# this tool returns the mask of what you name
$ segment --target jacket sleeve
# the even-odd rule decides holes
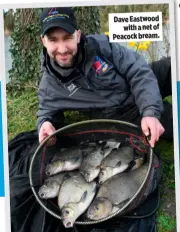
[[[38,97],[38,107],[37,116],[36,127],[39,133],[40,128],[43,123],[43,122],[47,121],[51,122],[53,126],[57,129],[58,128],[60,123],[59,124],[58,120],[61,120],[63,125],[64,121],[64,113],[53,104],[54,100],[52,96],[49,94],[48,93],[48,86],[50,85],[48,75],[45,66],[44,61],[45,63],[44,51],[43,49],[40,55],[40,71],[41,81],[40,81],[37,95]]]
[[[163,111],[163,103],[158,84],[157,79],[149,65],[146,62],[144,58],[135,52],[127,48],[121,46],[115,43],[111,43],[114,64],[119,71],[120,74],[126,79],[130,86],[132,92],[134,96],[137,107],[138,106],[141,117],[147,116],[151,116],[155,117],[159,119]]]
[[[38,94],[38,104],[37,119],[36,126],[38,131],[38,133],[43,122],[47,121],[51,122],[53,126],[57,129],[58,126],[56,126],[62,123],[63,126],[64,120],[64,113],[53,104],[54,100],[52,96],[47,92],[48,86],[50,84],[46,75],[46,73],[45,69],[41,80],[39,85]],[[57,120],[61,120],[63,122],[59,123],[59,121]]]
[[[38,105],[37,120],[36,124],[38,132],[39,132],[41,126],[43,122],[48,121],[52,123],[52,119],[53,111],[50,111],[46,105],[45,99],[47,98],[47,82],[45,76],[43,75],[39,85],[38,94]]]

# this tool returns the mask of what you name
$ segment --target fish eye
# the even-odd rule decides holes
[[[47,175],[49,176],[51,173],[50,171],[47,171],[46,174]]]
[[[101,171],[101,175],[104,175],[105,174],[104,171]]]
[[[67,210],[65,210],[65,214],[69,215],[69,211]]]
[[[40,196],[42,198],[46,195],[43,193],[41,193]]]
[[[50,180],[46,180],[45,183],[46,187],[47,186],[50,184]]]
[[[96,209],[99,210],[99,205],[98,206],[97,204]]]

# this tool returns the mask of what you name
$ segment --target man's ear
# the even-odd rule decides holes
[[[45,48],[46,46],[46,44],[45,37],[41,35],[41,40],[44,46]]]

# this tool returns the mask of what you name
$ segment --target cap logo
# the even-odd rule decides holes
[[[52,8],[49,12],[48,14],[50,15],[51,14],[57,14],[59,12],[55,9],[57,8]]]
[[[45,18],[44,17],[43,23],[46,22],[50,21],[50,20],[59,18],[63,19],[67,19],[70,17],[68,15],[64,14],[56,14],[58,13],[50,15]]]
[[[56,7],[58,8],[49,8],[43,11],[40,18],[41,22],[42,35],[45,35],[49,29],[57,27],[59,27],[72,34],[75,30],[77,26],[76,19],[74,16],[73,11],[69,8],[62,8]]]

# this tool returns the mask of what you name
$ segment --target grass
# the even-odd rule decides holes
[[[158,231],[166,232],[167,231],[175,231],[176,226],[176,222],[174,218],[173,220],[169,215],[165,214],[161,214],[163,215],[159,215],[158,220],[157,218],[158,224]]]
[[[38,108],[37,95],[37,91],[27,91],[21,93],[23,94],[19,95],[13,95],[7,94],[7,110],[8,130],[8,140],[10,140],[20,133],[24,131],[35,130],[36,128],[36,113]],[[65,113],[65,119],[66,117],[65,123],[68,124],[86,119],[84,116],[79,114],[79,112],[73,112],[73,115],[70,111]]]
[[[175,185],[174,154],[174,145],[172,142],[168,142],[164,140],[159,140],[161,141],[157,144],[157,148],[160,150],[161,156],[161,158],[163,162],[163,176],[160,185],[160,191],[161,201],[160,206],[157,212],[157,221],[158,231],[163,232],[175,232],[176,230],[176,221],[175,194]],[[172,103],[172,98],[170,97],[166,99],[165,100]]]
[[[163,161],[164,170],[163,172],[163,176],[162,180],[160,184],[161,202],[160,206],[157,213],[157,218],[158,232],[176,232],[175,203],[175,188],[174,165],[174,152],[173,143],[161,140],[157,145],[161,152],[161,157]],[[27,91],[18,96],[12,96],[9,94],[7,94],[7,101],[8,123],[8,139],[10,140],[23,131],[27,131],[36,129],[36,122],[37,102],[37,98],[36,91],[32,91],[27,90]],[[67,111],[66,116],[66,123],[70,123],[80,121],[84,119],[78,112],[72,113]],[[171,101],[171,98],[169,98],[168,101]]]
[[[157,212],[157,219],[158,231],[161,232],[175,232],[176,230],[176,214],[175,209],[176,211],[175,204],[175,185],[174,164],[174,160],[173,143],[162,140],[158,145],[158,149],[159,148],[161,152],[161,156],[163,163],[163,175],[162,179],[160,183],[160,193],[161,199],[160,206]]]
[[[8,139],[10,140],[15,136],[23,131],[27,131],[35,129],[36,121],[37,100],[36,91],[32,92],[28,91],[23,93],[19,96],[11,96],[7,94],[7,110],[8,130]]]

